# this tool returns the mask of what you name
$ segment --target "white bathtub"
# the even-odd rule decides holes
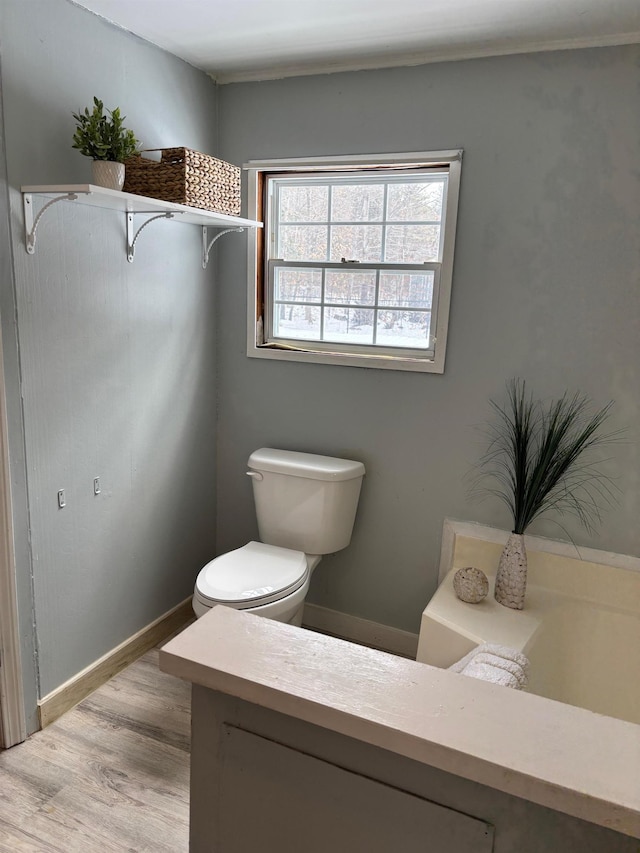
[[[538,629],[523,650],[531,662],[530,692],[600,713],[640,724],[640,614],[572,599],[559,603],[543,620]]]
[[[417,657],[418,661],[441,667],[449,666],[481,642],[494,642],[517,648],[531,661],[529,692],[602,714],[640,724],[640,559],[582,549],[580,556],[572,546],[527,536],[529,572],[524,611],[514,611],[499,605],[493,598],[493,583],[505,533],[478,525],[446,522],[440,586],[423,613]],[[490,579],[490,594],[484,601],[475,605],[462,602],[454,595],[452,580],[458,568],[472,565],[482,569]]]

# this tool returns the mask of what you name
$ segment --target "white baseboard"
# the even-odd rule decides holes
[[[320,606],[306,603],[304,609],[303,626],[312,629],[360,644],[372,647],[410,658],[415,660],[418,642],[418,635]]]
[[[92,692],[155,646],[167,639],[195,618],[192,607],[192,598],[190,597],[158,618],[41,699],[38,703],[40,726],[44,728],[73,707]]]

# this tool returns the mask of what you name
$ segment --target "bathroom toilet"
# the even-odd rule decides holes
[[[207,564],[197,577],[193,599],[193,608],[198,619],[216,605],[223,605],[299,626],[312,573],[324,554],[334,553],[347,547],[350,542],[365,468],[361,462],[298,452],[263,448],[250,455],[247,474],[251,478],[260,539],[216,558]]]

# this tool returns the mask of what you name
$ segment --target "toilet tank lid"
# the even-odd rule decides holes
[[[262,448],[253,452],[249,458],[248,466],[256,471],[278,473],[307,478],[328,481],[342,481],[362,477],[365,473],[364,465],[360,462],[351,460],[306,453],[268,448]]]

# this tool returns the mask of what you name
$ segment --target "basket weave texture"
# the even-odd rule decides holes
[[[236,216],[240,215],[240,168],[216,158],[184,147],[157,149],[161,151],[161,161],[155,161],[137,154],[125,161],[125,178],[124,191],[202,209]]]

